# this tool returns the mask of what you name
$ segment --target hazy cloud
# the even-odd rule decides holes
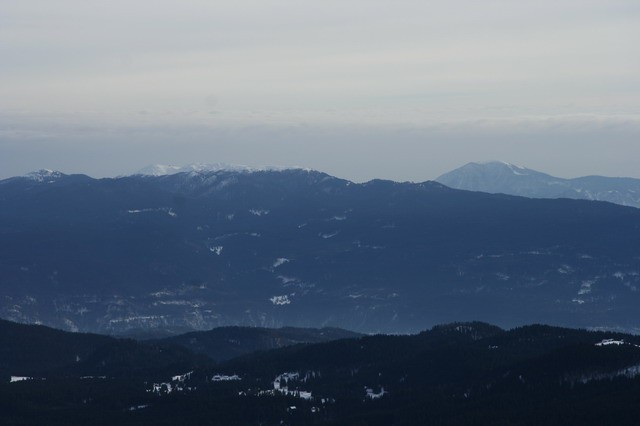
[[[628,159],[636,155],[640,112],[640,3],[635,0],[445,1],[188,1],[50,1],[22,0],[0,4],[0,168],[1,176],[44,166],[100,174],[124,173],[154,162],[229,161],[254,164],[296,164],[320,168],[355,180],[379,176],[418,180],[435,177],[444,168],[473,160],[502,159],[551,172],[567,169],[565,173],[637,174]]]

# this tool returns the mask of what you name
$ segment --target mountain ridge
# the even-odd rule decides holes
[[[74,372],[78,374],[101,375],[106,372],[100,369],[104,367],[112,374],[121,374],[128,369],[129,373],[150,368],[143,359],[153,359],[161,365],[173,357],[186,361],[199,363],[202,355],[215,362],[224,361],[258,351],[264,351],[299,344],[310,344],[363,336],[359,333],[334,328],[315,329],[288,327],[277,329],[250,327],[222,327],[204,331],[190,332],[166,338],[141,340],[91,333],[76,333],[36,324],[24,324],[0,319],[0,375],[7,374],[29,376],[48,373],[57,375]],[[169,351],[169,356],[162,354]]]
[[[561,325],[637,329],[640,322],[635,304],[639,298],[640,270],[637,260],[639,210],[606,203],[563,199],[557,200],[535,199],[455,190],[435,182],[414,183],[373,180],[361,185],[317,171],[297,170],[245,173],[223,171],[202,173],[96,179],[81,175],[65,175],[50,183],[18,178],[0,181],[0,296],[0,317],[25,322],[39,322],[71,330],[124,334],[134,330],[175,329],[205,329],[227,325],[320,327],[337,326],[361,332],[402,332],[419,330],[435,323],[477,319],[508,326],[534,322],[549,322]]]
[[[480,163],[473,162],[437,177],[437,181],[451,188],[492,193],[498,193],[535,198],[565,198],[604,201],[626,206],[640,208],[640,179],[621,177],[609,177],[592,175],[568,179],[555,177],[545,173],[503,162],[495,161]]]
[[[147,166],[131,175],[164,176],[181,173],[202,173],[226,171],[229,172],[246,172],[273,171],[296,170],[312,170],[299,167],[269,166],[258,166],[256,167],[244,165],[224,163],[194,163],[183,166],[156,164]]]
[[[140,342],[101,336],[109,342],[95,347],[80,359],[66,356],[60,364],[55,355],[83,346],[87,335],[1,321],[0,354],[0,422],[8,424],[209,424],[392,424],[490,425],[571,424],[592,425],[611,424],[635,425],[639,413],[637,397],[640,386],[640,336],[617,333],[597,332],[535,324],[506,330],[484,322],[461,322],[439,325],[412,335],[371,335],[311,344],[301,344],[250,353],[218,363],[182,347],[160,342]],[[14,343],[9,338],[17,333],[24,336],[23,342]]]

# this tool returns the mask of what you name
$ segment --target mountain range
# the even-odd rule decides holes
[[[640,386],[640,336],[533,325],[506,330],[480,321],[439,325],[412,335],[383,335],[351,337],[312,344],[303,343],[252,353],[217,363],[205,355],[197,355],[187,348],[167,341],[139,341],[55,330],[45,327],[0,321],[0,424],[72,425],[77,424],[194,424],[244,425],[249,424],[450,425],[567,425],[635,425],[640,411],[638,401]],[[248,329],[228,328],[223,333],[229,339],[219,341],[221,351],[232,347]]]
[[[16,321],[49,325],[68,330],[117,334],[163,329],[204,330],[221,326],[244,325],[267,327],[342,327],[361,332],[408,332],[451,321],[483,320],[507,327],[539,322],[568,326],[637,330],[640,318],[637,306],[640,301],[640,210],[602,202],[562,199],[536,199],[453,189],[436,182],[405,183],[377,180],[359,184],[316,171],[303,169],[228,170],[203,168],[187,172],[101,179],[44,171],[0,181],[0,317]]]
[[[249,327],[224,327],[203,331],[182,334],[168,338],[148,340],[139,340],[87,333],[74,333],[37,325],[20,324],[0,319],[0,376],[36,376],[40,375],[59,376],[70,374],[80,375],[87,374],[98,376],[106,374],[114,376],[129,376],[143,373],[149,375],[166,368],[192,368],[196,365],[212,364],[255,352],[275,349],[293,345],[318,343],[341,339],[362,337],[361,334],[341,329],[301,329],[292,327],[277,329]]]
[[[494,162],[477,163],[473,162],[440,176],[435,180],[446,186],[457,189],[514,195],[535,198],[563,198],[605,201],[626,206],[640,208],[640,179],[617,177],[589,176],[567,179],[559,178],[537,171],[503,162],[493,161]]]

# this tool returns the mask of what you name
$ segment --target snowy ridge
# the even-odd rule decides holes
[[[158,176],[162,176],[174,174],[179,173],[182,167],[178,166],[167,165],[157,164],[153,164],[155,165],[150,165],[142,169],[135,173],[135,175]]]
[[[269,166],[249,167],[251,166],[222,163],[198,163],[182,166],[157,164],[148,166],[133,174],[135,175],[152,176],[164,176],[182,173],[194,173],[215,172],[224,171],[250,173],[265,171],[303,170],[310,171],[310,169],[306,169],[299,167],[289,167]]]
[[[31,172],[25,175],[24,177],[31,180],[38,182],[45,182],[50,183],[57,179],[58,179],[64,176],[61,172],[48,169],[42,169],[37,171]]]

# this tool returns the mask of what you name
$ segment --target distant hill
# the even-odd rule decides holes
[[[559,178],[533,170],[502,162],[487,162],[485,163],[469,163],[437,178],[436,181],[451,188],[492,193],[498,193],[535,198],[566,198],[605,201],[625,206],[640,208],[640,179],[616,177],[590,176],[568,179]]]
[[[192,332],[173,337],[163,339],[162,341],[182,346],[196,353],[204,354],[217,361],[226,360],[253,352],[279,348],[302,343],[317,343],[341,339],[358,337],[362,334],[336,328],[324,328],[320,329],[287,327],[276,329],[245,327],[220,327],[208,331]]]
[[[207,365],[206,358],[216,361],[226,360],[256,351],[263,351],[303,343],[316,343],[361,336],[360,334],[340,329],[329,328],[319,329],[303,329],[288,327],[280,329],[241,327],[225,327],[206,331],[189,333],[164,339],[137,341],[95,334],[73,333],[38,325],[29,325],[0,320],[0,375],[19,375],[28,376],[42,374],[108,375],[112,376],[133,375],[148,375],[154,372],[172,369],[177,371]]]
[[[104,335],[77,333],[71,333],[38,325],[19,324],[11,321],[0,320],[0,373],[5,374],[26,375],[37,374],[38,372],[49,371],[72,365],[84,360],[98,348],[112,343],[116,340]]]
[[[103,335],[67,332],[42,326],[21,324],[0,320],[0,376],[63,376],[67,375],[84,376],[99,376],[106,375],[111,377],[152,376],[168,368],[180,370],[210,363],[205,357],[195,355],[183,347],[164,342],[138,342],[128,339],[118,339]]]

